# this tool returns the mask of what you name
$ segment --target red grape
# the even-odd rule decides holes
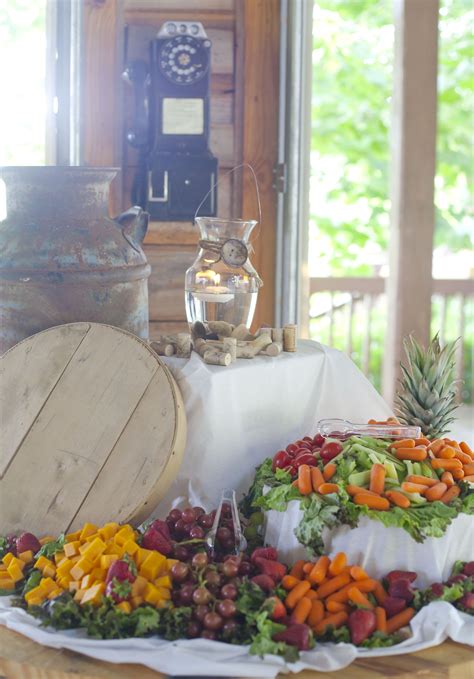
[[[232,535],[229,529],[229,528],[224,527],[220,527],[217,531],[216,535],[219,541],[225,541],[232,537]]]
[[[195,539],[203,539],[205,535],[205,531],[204,530],[201,526],[195,525],[191,527],[191,529],[189,533],[190,538]]]
[[[202,528],[206,529],[206,530],[211,528],[213,524],[214,518],[207,514],[202,514],[198,519],[198,523]]]
[[[185,527],[187,524],[182,520],[184,519],[180,519],[178,520],[177,520],[174,527],[174,531],[175,531],[177,535],[184,535]]]
[[[180,519],[182,514],[180,510],[178,509],[173,509],[169,514],[167,518],[175,523]]]
[[[193,601],[193,595],[195,590],[194,585],[190,584],[186,584],[181,587],[179,591],[180,595],[180,603],[183,605],[190,605]]]
[[[221,577],[220,575],[217,571],[209,569],[205,572],[205,577],[207,585],[220,586],[221,584]]]
[[[204,587],[200,587],[195,589],[193,593],[193,600],[195,604],[199,605],[208,604],[211,600],[212,597],[210,592]]]
[[[237,587],[233,584],[227,584],[222,587],[220,591],[220,595],[225,599],[231,600],[235,600],[238,596],[238,592]]]
[[[227,599],[222,600],[217,603],[217,612],[224,618],[229,618],[233,617],[236,613],[237,609],[236,605],[233,600]]]
[[[175,546],[174,551],[174,558],[178,559],[180,561],[186,561],[189,557],[189,551],[187,547],[183,545],[177,545]]]
[[[215,631],[209,629],[205,629],[201,632],[200,637],[203,638],[210,640],[216,640],[217,636]]]
[[[201,632],[201,625],[196,621],[190,621],[187,628],[187,634],[188,638],[198,638]]]
[[[193,528],[193,524],[189,523],[188,524],[184,524],[182,531],[182,532],[184,535],[185,536],[190,537],[190,534]]]
[[[194,506],[193,509],[195,513],[197,518],[198,518],[202,515],[205,514],[205,510],[202,507],[198,506]]]
[[[201,569],[207,566],[208,564],[208,557],[206,553],[204,552],[199,552],[193,556],[192,561],[192,565],[194,568]]]
[[[188,565],[184,563],[179,562],[172,565],[171,574],[174,581],[178,583],[184,582],[187,578],[189,574],[190,570]]]
[[[238,574],[241,575],[249,575],[252,571],[252,566],[250,562],[248,561],[242,561],[242,562],[239,567]]]
[[[228,517],[232,516],[232,512],[231,505],[228,503],[224,503],[222,506],[222,516],[227,517]]]
[[[230,620],[226,620],[224,624],[222,629],[222,633],[224,637],[231,637],[235,632],[238,627],[238,622],[234,619],[228,619]]]
[[[204,617],[209,611],[209,609],[207,605],[197,605],[194,609],[193,614],[196,619],[201,622],[203,621]]]
[[[237,576],[239,571],[239,565],[234,562],[230,560],[226,560],[222,566],[222,570],[225,576],[231,578]]]
[[[203,623],[206,629],[211,630],[218,630],[222,627],[223,623],[223,618],[218,613],[212,612],[208,612],[203,619]]]
[[[196,514],[192,508],[187,508],[183,510],[181,519],[187,524],[192,524],[196,521],[198,517],[197,518]]]

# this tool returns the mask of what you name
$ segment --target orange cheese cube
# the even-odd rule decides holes
[[[176,559],[171,559],[167,558],[166,561],[166,572],[169,572],[174,564],[178,563],[178,560]]]
[[[20,568],[16,562],[19,559],[15,559],[15,561],[11,561],[7,568],[7,571],[10,577],[14,582],[18,582],[19,580],[23,579],[23,575],[22,568]],[[20,562],[24,564],[25,566],[24,562]]]
[[[87,548],[83,551],[81,550],[82,555],[89,560],[94,563],[102,554],[106,548],[106,544],[98,537],[88,544]]]
[[[119,524],[114,522],[110,522],[98,529],[98,533],[104,541],[106,541],[114,537],[114,535],[118,532],[119,528]]]
[[[114,538],[114,542],[122,547],[128,540],[133,540],[135,537],[135,532],[130,525],[126,524],[115,534]]]
[[[164,600],[165,599],[160,599],[155,605],[155,606],[157,609],[161,609],[165,608],[169,606],[169,602]]]
[[[77,531],[69,533],[65,537],[67,543],[78,541],[80,538],[81,530],[77,530]]]
[[[0,573],[6,571],[7,569],[7,568],[6,564],[2,563],[0,563]]]
[[[82,598],[83,598],[87,590],[79,589],[76,590],[76,591],[73,598],[75,602],[80,603],[82,602]]]
[[[128,614],[132,611],[130,603],[128,601],[124,601],[116,605],[116,608],[127,614]]]
[[[65,556],[69,558],[78,554],[80,545],[80,543],[77,539],[76,541],[72,541],[64,545],[64,552]]]
[[[140,575],[141,575],[149,580],[155,580],[161,567],[166,563],[166,557],[158,552],[155,551],[148,555],[140,567]]]
[[[97,526],[94,525],[86,522],[80,532],[79,538],[81,541],[85,541],[88,538],[96,533],[97,533]]]
[[[111,564],[118,560],[118,558],[119,558],[117,554],[105,554],[100,557],[100,568],[108,570]]]
[[[9,577],[3,577],[1,578],[0,579],[0,590],[11,591],[15,590],[15,582]]]
[[[74,565],[74,564],[70,559],[66,558],[65,557],[58,566],[56,570],[58,579],[70,574],[69,573]]]
[[[80,583],[77,581],[71,581],[68,588],[70,592],[76,592],[80,587]]]
[[[148,582],[143,597],[146,602],[152,605],[156,605],[156,604],[161,598],[158,590],[155,586]]]
[[[131,598],[131,603],[133,608],[136,608],[144,603],[144,598],[141,596],[135,596]]]
[[[52,578],[46,577],[48,578],[42,578],[39,585],[45,593],[48,593],[54,590],[57,586],[55,582]]]
[[[105,583],[98,583],[88,588],[85,592],[81,599],[81,605],[88,603],[96,605],[101,603],[105,589]]]
[[[72,579],[69,575],[65,575],[65,576],[58,578],[57,581],[58,584],[61,588],[66,590],[69,589],[69,585],[72,581]]]
[[[37,560],[34,567],[39,570],[43,571],[45,567],[49,566],[54,568],[54,565],[52,561],[43,556],[40,556]]]
[[[171,593],[169,589],[164,587],[157,587],[160,599],[169,600],[171,600]]]
[[[60,563],[65,557],[65,552],[61,550],[55,553],[53,558],[56,565]]]
[[[46,536],[44,537],[39,539],[39,541],[41,545],[42,546],[46,544],[55,540],[56,538],[53,536]]]
[[[51,600],[58,597],[59,596],[63,593],[63,590],[59,588],[56,588],[50,592],[47,596],[48,599]]]
[[[138,544],[133,540],[131,539],[132,540],[127,540],[123,546],[124,553],[126,553],[130,555],[133,555],[139,548]]]
[[[71,568],[70,573],[71,577],[76,580],[82,580],[83,576],[91,572],[93,568],[93,563],[86,558],[82,556],[79,561]]]
[[[9,552],[8,552],[3,558],[2,560],[3,564],[7,566],[10,564],[11,560],[15,558],[13,553]]]
[[[164,587],[170,589],[172,585],[170,576],[166,575],[164,576],[158,577],[154,582],[155,586],[160,587]]]
[[[101,567],[97,567],[92,570],[91,575],[93,579],[94,583],[94,584],[98,582],[104,582],[106,578],[107,573],[107,569],[99,568]]]
[[[40,605],[44,600],[46,595],[43,589],[39,585],[25,594],[24,598],[28,605]]]
[[[146,578],[140,575],[138,575],[134,581],[131,586],[131,590],[132,596],[136,596],[141,595],[145,592],[148,582]]]
[[[149,555],[154,554],[153,550],[149,550],[144,548],[139,548],[133,556],[134,556],[134,560],[137,566],[140,567]]]
[[[34,556],[33,552],[32,550],[28,550],[18,554],[18,558],[24,562],[25,564],[29,563],[33,560]]]
[[[42,571],[44,576],[49,577],[55,577],[56,571],[56,569],[54,565],[49,566],[47,565]]]
[[[115,543],[114,543],[107,545],[107,549],[105,550],[104,555],[114,555],[118,557],[116,558],[121,558],[123,555],[123,547]]]
[[[81,589],[87,589],[93,585],[94,581],[91,573],[83,577],[81,581]]]

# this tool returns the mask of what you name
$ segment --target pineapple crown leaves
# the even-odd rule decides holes
[[[396,410],[402,422],[415,425],[421,426],[423,433],[432,436],[438,436],[445,432],[447,426],[455,419],[448,416],[458,407],[454,402],[456,393],[454,388],[453,371],[455,363],[454,356],[458,340],[441,348],[437,333],[426,350],[411,336],[405,338],[403,343],[408,362],[407,366],[401,365],[402,378],[399,382],[400,388],[395,400]]]

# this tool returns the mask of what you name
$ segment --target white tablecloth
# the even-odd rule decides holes
[[[204,363],[198,354],[193,353],[190,359],[164,358],[182,392],[187,416],[188,432],[185,456],[177,478],[155,512],[158,515],[169,510],[171,503],[180,497],[204,505],[208,510],[217,504],[223,487],[233,487],[240,493],[245,492],[252,481],[256,467],[267,457],[304,435],[313,435],[319,419],[333,417],[345,418],[355,422],[366,422],[369,418],[384,419],[391,414],[390,409],[361,372],[345,354],[312,341],[298,341],[298,353],[284,353],[275,358],[259,357],[249,360],[241,359],[227,367],[210,366]]]

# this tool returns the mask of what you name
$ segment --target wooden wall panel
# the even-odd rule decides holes
[[[184,281],[185,273],[194,260],[196,251],[194,246],[161,246],[145,245],[145,251],[148,261],[152,268],[152,274],[149,280],[149,300],[150,320],[155,321],[176,321],[181,322],[186,321],[184,299]]]

